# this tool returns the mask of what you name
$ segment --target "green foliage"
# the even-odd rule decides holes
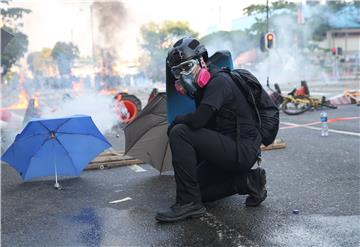
[[[15,7],[17,8],[9,8],[8,6],[10,1],[8,0],[0,0],[0,14],[2,23],[6,26],[10,27],[14,29],[17,29],[22,26],[22,22],[20,22],[21,18],[26,14],[32,12],[28,9],[22,8]]]
[[[79,57],[79,50],[77,46],[70,42],[69,43],[63,42],[57,42],[54,47],[51,54],[53,58],[57,65],[60,75],[66,75],[70,74],[71,70],[71,67],[75,59]]]
[[[255,15],[255,22],[247,31],[249,34],[254,35],[257,40],[263,32],[264,34],[267,30],[266,19],[266,15],[267,9],[266,5],[260,4],[254,4],[244,8],[244,14],[248,16]],[[269,6],[269,26],[271,26],[274,19],[281,15],[294,15],[296,10],[296,3],[281,0],[280,1],[272,2]],[[282,9],[286,10],[288,11],[276,15],[275,11]]]
[[[272,2],[269,6],[269,14],[271,14],[276,10],[284,9],[293,10],[291,11],[296,10],[296,5],[295,3],[281,0],[280,1]],[[267,10],[266,5],[260,4],[254,4],[247,7],[243,10],[245,15],[249,16],[259,14],[265,14],[262,19],[266,18],[266,12]]]
[[[325,5],[316,5],[312,6],[314,11],[312,15],[306,19],[306,23],[304,25],[308,26],[312,32],[310,35],[312,40],[317,41],[322,41],[325,37],[326,31],[330,29],[331,27],[329,23],[329,15],[334,15],[338,12],[349,6],[354,6],[360,10],[360,1],[353,1],[335,0],[333,1],[327,1]],[[250,16],[255,16],[255,23],[246,31],[255,36],[259,38],[261,33],[266,33],[266,5],[260,4],[254,4],[249,6],[244,9],[244,14]],[[290,2],[281,0],[281,1],[272,2],[269,7],[269,23],[270,31],[276,29],[274,25],[276,18],[287,15],[292,16],[293,23],[296,20],[295,15],[296,17],[297,4]],[[300,33],[301,29],[300,24],[298,30],[293,30]],[[275,11],[283,9],[287,11]]]
[[[46,76],[50,76],[55,70],[55,65],[52,56],[52,50],[49,48],[45,48],[40,52],[33,52],[28,55],[27,60],[28,65],[30,70],[32,71],[33,75]]]
[[[328,7],[335,12],[341,10],[342,8],[352,4],[351,2],[347,2],[342,0],[334,0],[332,1],[328,1],[327,4]]]
[[[286,9],[290,10],[295,11],[297,6],[296,5],[294,2],[283,1],[279,0],[281,1],[272,2],[270,9],[272,11],[282,9]]]
[[[26,14],[32,12],[28,9],[20,8],[11,8],[8,6],[10,1],[8,0],[0,0],[0,10],[1,22],[3,25],[1,28],[13,34],[14,38],[7,44],[6,48],[2,51],[1,56],[2,76],[4,76],[16,62],[20,58],[24,55],[27,50],[28,44],[28,36],[19,30],[22,25],[21,19],[25,13]]]
[[[144,69],[148,76],[152,79],[156,81],[164,81],[165,75],[165,61],[167,53],[172,44],[182,37],[186,36],[190,36],[197,37],[198,35],[195,31],[191,30],[188,23],[183,21],[165,21],[159,24],[151,22],[141,27],[141,32],[142,40],[141,45],[145,52],[146,53],[144,57],[141,62]]]
[[[15,32],[13,32],[13,30],[9,28],[3,28],[10,32],[14,34],[14,38],[9,42],[3,51],[1,51],[1,65],[3,70],[2,72],[3,77],[16,62],[16,61],[24,55],[27,50],[28,44],[28,36],[23,33],[19,31]]]
[[[245,15],[249,16],[253,15],[266,13],[266,5],[258,4],[253,4],[243,9]]]

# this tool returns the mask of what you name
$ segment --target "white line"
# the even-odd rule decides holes
[[[131,167],[129,168],[136,172],[144,172],[148,171],[146,170],[141,167],[137,165],[128,166]]]
[[[317,127],[315,127],[309,126],[305,124],[305,125],[298,124],[286,122],[281,122],[281,124],[292,126],[300,127],[310,129],[317,130],[321,130],[321,128]],[[356,136],[360,137],[360,133],[356,132],[342,131],[338,130],[330,129],[327,131],[340,134],[342,134]]]
[[[129,197],[127,197],[122,199],[109,202],[110,203],[112,204],[126,201],[131,200],[133,199]]]
[[[235,229],[230,227],[223,222],[217,219],[217,217],[208,212],[204,215],[204,216],[200,218],[201,221],[205,223],[208,227],[213,229],[217,234],[217,238],[221,241],[225,239],[228,241],[232,241],[230,243],[235,246],[241,247],[248,246],[259,246],[251,240],[241,234],[241,232]]]

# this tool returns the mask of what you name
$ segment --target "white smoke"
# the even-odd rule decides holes
[[[272,29],[275,30],[276,37],[275,42],[275,47],[266,53],[266,58],[256,65],[253,72],[261,82],[266,82],[268,76],[271,83],[277,83],[281,85],[298,86],[301,80],[327,80],[327,77],[323,69],[318,65],[313,63],[311,53],[306,48],[301,47],[301,43],[308,39],[312,30],[298,25],[294,19],[294,17],[289,15],[284,15],[276,18],[272,23]]]
[[[359,23],[359,18],[353,12],[359,11],[353,6],[344,7],[340,12],[346,11],[347,14],[343,14],[341,19],[337,19],[337,14],[329,7],[320,4],[316,6],[302,6],[304,21],[300,24],[297,19],[296,11],[282,10],[273,11],[270,17],[269,30],[275,34],[275,47],[269,51],[264,53],[260,51],[259,40],[252,40],[243,36],[233,36],[237,40],[229,42],[229,36],[219,34],[217,39],[212,39],[209,43],[204,42],[209,51],[209,55],[219,50],[229,50],[232,54],[235,68],[235,61],[238,55],[242,53],[242,58],[250,57],[241,52],[249,51],[255,47],[257,60],[238,66],[249,70],[258,78],[261,83],[265,84],[268,77],[270,84],[279,83],[284,90],[290,90],[300,85],[300,81],[306,80],[311,88],[316,87],[324,91],[324,86],[330,86],[339,81],[341,77],[342,66],[350,66],[340,64],[332,54],[327,50],[320,47],[326,43],[319,43],[313,40],[314,32],[318,38],[324,35],[316,31],[320,25],[331,24],[331,26],[341,25],[350,26],[356,19]],[[265,21],[265,15],[257,16]],[[349,86],[352,87],[353,83],[349,81]],[[356,72],[352,72],[354,76]]]
[[[111,131],[112,127],[117,123],[117,119],[116,115],[114,111],[113,100],[111,96],[107,95],[100,95],[95,93],[91,91],[84,91],[81,95],[75,98],[65,100],[62,104],[58,104],[56,108],[52,108],[48,107],[42,110],[41,118],[54,118],[67,117],[79,114],[91,116],[95,124],[103,134],[104,133]]]

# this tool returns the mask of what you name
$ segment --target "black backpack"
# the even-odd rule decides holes
[[[275,139],[279,129],[279,112],[278,108],[259,82],[254,75],[252,75],[249,71],[242,69],[237,69],[231,70],[224,67],[221,71],[228,73],[241,91],[247,96],[247,100],[254,108],[257,114],[259,123],[259,130],[262,136],[262,143],[266,146],[271,144]]]

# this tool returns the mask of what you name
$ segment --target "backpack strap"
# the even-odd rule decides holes
[[[240,132],[241,134],[241,125],[244,124],[251,125],[255,125],[258,129],[257,123],[248,119],[239,117],[237,113],[232,110],[222,107],[217,113],[217,117],[230,120],[235,122],[236,130],[236,140],[235,138],[237,150],[237,162],[240,163],[240,149],[239,149],[241,141]],[[259,153],[257,159],[259,165]]]
[[[241,125],[245,124],[254,126],[258,129],[259,129],[259,125],[256,121],[255,119],[251,119],[240,117],[234,110],[223,107],[221,107],[219,111],[217,113],[217,117],[230,120],[235,122],[236,130],[236,137],[237,157],[237,162],[239,163],[241,162],[240,151],[240,145],[241,141],[242,141],[240,136],[241,130]],[[257,161],[259,165],[260,160],[259,158],[261,154],[261,151],[257,156]],[[237,84],[232,77],[231,78],[234,84]],[[239,86],[236,86],[237,90],[241,90]],[[243,91],[240,92],[244,93]]]
[[[256,112],[257,117],[259,122],[259,126],[261,129],[261,123],[262,125],[260,113],[257,107],[256,100],[254,95],[250,87],[249,87],[239,73],[235,73],[228,68],[226,67],[224,67],[219,71],[224,72],[230,75],[234,82],[241,91],[246,95],[250,95],[252,103],[251,101],[251,103],[253,106]]]

